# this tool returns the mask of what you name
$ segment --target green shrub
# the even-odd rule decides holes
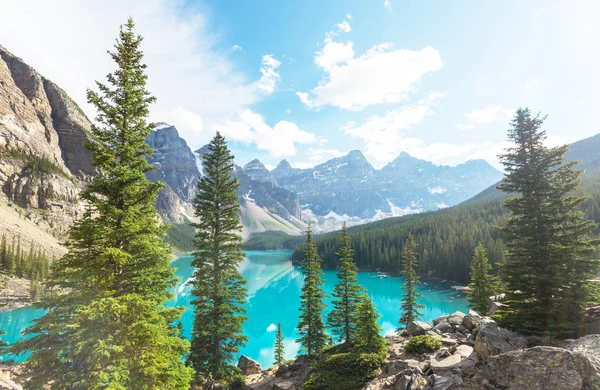
[[[379,367],[383,363],[385,356],[380,353],[371,353],[349,352],[325,356],[315,365],[313,373],[303,387],[304,390],[350,390],[359,389],[363,387],[365,383],[377,376]]]
[[[228,389],[233,390],[239,389],[243,389],[246,387],[245,384],[245,376],[240,373],[236,373],[233,377],[228,387]]]
[[[404,347],[406,352],[418,354],[434,352],[441,348],[442,344],[438,338],[432,336],[424,335],[411,337],[408,343]]]

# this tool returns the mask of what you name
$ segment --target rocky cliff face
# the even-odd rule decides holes
[[[81,180],[93,173],[89,152],[81,146],[87,142],[90,123],[74,102],[52,82],[44,78],[20,59],[0,46],[0,181],[1,195],[6,202],[13,202],[24,209],[28,219],[55,236],[62,236],[73,221],[81,214],[82,206],[78,200]],[[4,229],[15,235],[35,238],[35,234],[5,225]]]

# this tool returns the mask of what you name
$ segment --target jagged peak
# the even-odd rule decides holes
[[[266,169],[265,165],[259,160],[258,159],[254,159],[244,165],[243,169],[245,170],[251,167],[251,168],[255,169],[257,168]]]
[[[176,127],[165,122],[156,122],[154,123],[155,127],[154,130],[158,130],[167,128]]]
[[[275,169],[292,169],[292,167],[289,162],[285,159],[284,159],[282,160],[281,160]]]

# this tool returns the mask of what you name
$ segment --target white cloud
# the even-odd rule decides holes
[[[270,333],[270,332],[274,332],[277,328],[277,326],[273,323],[272,323],[267,327],[266,331]]]
[[[233,45],[231,49],[233,50],[231,51],[243,51],[243,48],[239,45],[235,44],[237,45]]]
[[[327,71],[331,70],[336,65],[341,62],[344,62],[354,57],[353,43],[351,42],[341,43],[332,41],[327,43],[321,51],[317,52],[314,60],[317,65]]]
[[[280,76],[277,70],[281,63],[270,54],[268,55],[264,55],[262,59],[262,65],[260,70],[262,74],[261,78],[255,83],[258,88],[266,94],[270,94],[274,92],[278,81],[280,80]]]
[[[427,117],[435,114],[434,109],[437,103],[446,94],[437,92],[439,93],[430,93],[429,96],[414,104],[402,106],[394,110],[390,110],[383,116],[375,115],[368,118],[362,125],[358,125],[354,122],[349,122],[342,127],[344,133],[354,138],[362,139],[365,144],[365,155],[381,163],[385,163],[390,161],[397,157],[400,152],[407,149],[416,147],[422,143],[421,139],[408,137],[405,132],[414,126],[423,122]]]
[[[535,78],[527,81],[524,87],[524,88],[526,95],[530,97],[534,95],[537,90],[542,87],[543,83],[540,79]]]
[[[248,109],[241,111],[236,120],[228,120],[220,124],[215,125],[215,129],[219,131],[225,136],[235,141],[248,144],[253,143],[258,149],[268,151],[272,157],[279,157],[292,156],[296,154],[296,149],[295,144],[310,144],[317,141],[317,137],[313,134],[299,129],[295,123],[283,120],[278,122],[272,127],[266,124],[262,116]]]
[[[384,6],[387,10],[391,12],[392,10],[392,5],[390,1],[391,0],[385,0],[384,2]]]
[[[335,149],[316,148],[310,147],[307,153],[308,160],[296,162],[292,163],[293,168],[299,168],[303,169],[310,168],[334,158],[340,157],[348,153]]]
[[[336,26],[340,32],[342,32],[347,33],[351,31],[351,27],[348,21],[346,20],[345,20],[339,24],[336,25]]]
[[[299,91],[296,94],[307,108],[319,108],[326,105],[331,105],[347,110],[359,111],[368,106],[385,103],[397,103],[407,98],[408,93],[414,91],[416,83],[426,74],[441,69],[443,64],[440,54],[436,49],[429,47],[416,51],[406,49],[394,50],[392,43],[385,43],[374,46],[362,55],[355,57],[352,48],[352,42],[340,45],[334,50],[327,51],[327,46],[315,56],[315,62],[325,70],[325,79],[308,93]]]
[[[136,32],[145,37],[142,46],[148,74],[148,88],[158,99],[151,107],[150,119],[154,121],[168,121],[179,128],[188,127],[195,138],[187,139],[193,147],[203,145],[213,135],[205,130],[262,99],[265,93],[260,87],[273,85],[269,83],[254,85],[254,76],[248,77],[238,69],[229,57],[234,51],[220,47],[219,36],[209,31],[207,17],[200,5],[191,5],[180,1],[158,0],[135,0],[124,2],[119,0],[93,1],[68,0],[56,2],[40,0],[7,0],[2,3],[2,20],[0,27],[2,45],[60,86],[75,100],[90,117],[96,116],[93,107],[86,103],[86,88],[95,88],[94,80],[105,81],[105,75],[115,67],[105,50],[111,49],[118,34],[119,25],[125,23],[131,14],[136,21]],[[190,116],[183,114],[183,110],[194,113],[201,119],[190,127]],[[267,68],[268,77],[278,78]]]
[[[468,122],[457,124],[455,127],[462,131],[470,130],[479,125],[483,125],[492,123],[505,121],[506,123],[514,114],[514,109],[507,109],[503,108],[499,105],[489,105],[481,109],[475,109],[464,115]]]

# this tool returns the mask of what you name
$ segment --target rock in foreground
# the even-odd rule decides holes
[[[564,349],[551,347],[536,347],[528,349],[513,351],[490,357],[465,372],[463,378],[465,390],[499,389],[512,390],[596,390],[600,389],[600,378],[588,357],[581,353],[568,351]]]

